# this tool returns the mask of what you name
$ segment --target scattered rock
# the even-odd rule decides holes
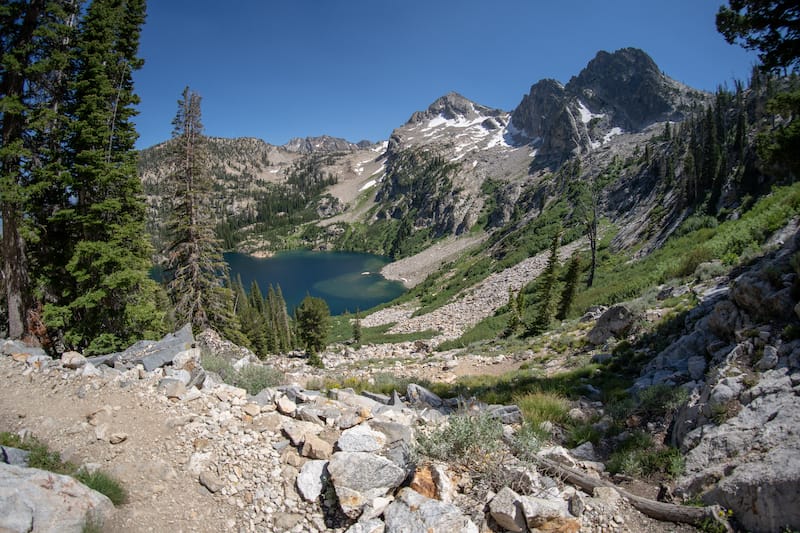
[[[441,398],[434,393],[419,385],[412,383],[407,386],[406,395],[408,402],[414,405],[424,404],[434,408],[438,408],[442,406],[443,402]]]
[[[64,367],[71,369],[76,369],[86,364],[86,359],[83,355],[78,352],[73,351],[69,351],[62,354],[61,358],[61,362]]]
[[[618,338],[625,334],[631,327],[635,319],[634,315],[625,305],[615,305],[604,312],[599,318],[595,326],[587,335],[587,340],[594,345],[600,345],[607,341],[610,337],[614,336]]]
[[[12,465],[24,467],[28,467],[30,452],[28,451],[6,446],[0,446],[0,462]]]
[[[336,452],[331,457],[328,467],[332,483],[336,491],[342,511],[351,518],[357,518],[366,504],[375,497],[382,497],[402,483],[406,476],[406,472],[386,458],[366,452]]]
[[[123,432],[112,433],[109,437],[108,442],[113,445],[120,444],[124,442],[128,439],[128,434]]]
[[[343,431],[337,442],[338,449],[342,451],[353,452],[370,452],[382,449],[386,443],[386,436],[381,432],[372,430],[367,424],[361,424]]]
[[[321,460],[327,460],[333,452],[333,447],[332,445],[313,434],[307,434],[304,439],[301,454],[304,457]]]
[[[489,511],[492,517],[502,528],[513,533],[518,533],[526,531],[527,527],[524,513],[522,507],[522,503],[521,496],[508,487],[503,487],[494,497],[489,504]]]
[[[203,471],[199,476],[199,482],[205,487],[212,493],[216,493],[223,489],[224,485],[223,481],[215,474],[209,471]]]
[[[312,460],[307,462],[302,466],[299,474],[296,480],[298,491],[303,498],[308,501],[317,501],[323,490],[326,467],[329,462],[322,460]]]

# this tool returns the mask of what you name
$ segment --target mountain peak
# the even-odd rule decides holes
[[[567,93],[581,100],[592,110],[613,112],[615,125],[627,131],[637,131],[654,122],[666,120],[678,120],[682,119],[681,104],[690,89],[662,73],[653,59],[642,50],[635,48],[624,48],[611,53],[601,50],[577,76],[573,76],[565,88]]]
[[[450,92],[436,100],[423,112],[418,111],[412,114],[406,124],[415,124],[438,117],[448,120],[456,120],[460,119],[473,120],[479,117],[489,117],[498,116],[504,113],[500,110],[492,109],[474,102],[456,92]]]
[[[316,137],[294,138],[289,140],[283,147],[286,151],[304,154],[317,153],[344,152],[352,152],[359,148],[366,141],[362,141],[358,144],[352,143],[344,139],[324,135]]]

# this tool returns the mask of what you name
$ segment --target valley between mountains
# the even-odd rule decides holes
[[[377,308],[328,318],[322,350],[266,350],[247,325],[244,302],[231,315],[242,327],[236,344],[216,331],[171,323],[174,332],[109,354],[54,353],[17,341],[3,341],[0,374],[5,390],[0,403],[0,427],[13,435],[34,436],[77,465],[114,474],[128,491],[127,502],[117,506],[76,493],[64,496],[79,515],[72,530],[82,531],[88,515],[107,531],[336,531],[352,533],[446,532],[793,531],[800,529],[800,202],[796,160],[765,152],[764,143],[795,125],[797,118],[770,105],[776,94],[797,94],[797,79],[754,72],[752,79],[708,94],[671,79],[640,49],[601,52],[567,83],[538,80],[513,111],[492,109],[449,92],[377,143],[315,136],[275,147],[257,139],[206,138],[206,166],[213,178],[211,211],[217,236],[227,249],[262,256],[293,249],[362,251],[392,257],[382,275],[405,283],[406,294]],[[139,167],[157,262],[167,260],[173,139],[140,152]],[[0,529],[50,519],[34,497],[0,493],[10,510]]]

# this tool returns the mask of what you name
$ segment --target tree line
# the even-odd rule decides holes
[[[165,331],[164,295],[149,277],[151,247],[144,230],[144,206],[136,170],[135,131],[133,120],[138,99],[133,90],[132,73],[143,65],[137,53],[145,11],[144,0],[95,0],[88,4],[74,0],[4,0],[0,6],[0,105],[2,109],[2,147],[0,151],[0,200],[3,224],[3,283],[8,335],[13,338],[36,338],[47,347],[80,349],[92,354],[113,350],[139,338],[157,336]]]

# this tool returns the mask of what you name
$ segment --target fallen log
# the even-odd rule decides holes
[[[727,520],[727,516],[724,510],[718,505],[699,507],[692,507],[661,502],[635,495],[605,480],[588,476],[574,469],[543,457],[533,456],[532,461],[551,475],[555,475],[566,482],[576,486],[591,495],[597,487],[612,487],[635,508],[645,515],[656,520],[690,524],[697,526],[707,526],[711,523],[716,523],[729,532],[733,531]]]

